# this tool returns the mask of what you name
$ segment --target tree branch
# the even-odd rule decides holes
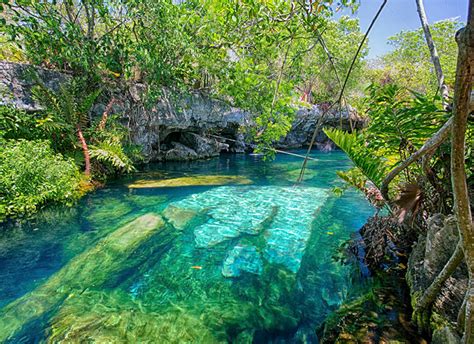
[[[463,256],[462,245],[461,240],[460,239],[452,255],[441,271],[436,277],[431,284],[425,291],[422,297],[416,305],[415,308],[414,313],[420,313],[429,308],[435,300],[439,293],[444,283],[454,272],[463,260],[464,254]]]
[[[438,86],[441,92],[443,102],[443,106],[445,110],[448,106],[448,101],[449,95],[447,86],[444,81],[444,76],[441,65],[438,53],[432,37],[427,18],[424,8],[423,0],[416,0],[417,8],[427,44],[430,52],[432,63],[433,63],[438,82]]]
[[[402,171],[425,155],[430,153],[437,149],[449,136],[453,119],[452,117],[418,150],[405,160],[398,165],[386,176],[381,185],[380,190],[383,196],[386,201],[391,201],[388,194],[390,182]]]

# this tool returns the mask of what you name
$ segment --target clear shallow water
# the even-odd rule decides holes
[[[349,191],[338,198],[330,190],[340,183],[335,171],[350,168],[350,162],[342,152],[316,153],[312,155],[319,160],[309,162],[304,184],[294,187],[302,159],[280,155],[272,163],[247,155],[226,155],[207,161],[149,165],[147,170],[115,182],[85,198],[73,209],[47,209],[35,220],[21,227],[0,230],[0,342],[76,342],[80,340],[101,342],[266,342],[277,339],[290,340],[298,329],[316,327],[346,298],[355,267],[339,265],[333,258],[340,244],[350,238],[374,211],[359,192]]]

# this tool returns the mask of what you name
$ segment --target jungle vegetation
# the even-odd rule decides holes
[[[126,128],[118,120],[119,114],[109,116],[114,99],[107,91],[112,87],[123,88],[136,81],[146,85],[147,103],[151,104],[168,89],[178,92],[201,92],[257,114],[253,136],[260,149],[268,148],[289,130],[296,108],[303,105],[327,103],[329,108],[351,104],[370,120],[367,128],[360,132],[347,133],[337,129],[325,129],[326,134],[352,159],[356,168],[340,175],[349,184],[364,191],[377,206],[387,208],[392,215],[415,230],[426,227],[426,215],[436,213],[455,214],[461,239],[454,258],[415,308],[415,317],[423,328],[430,304],[443,282],[461,261],[467,262],[471,282],[464,306],[460,313],[459,328],[468,344],[474,339],[474,234],[470,201],[474,187],[473,140],[474,130],[469,99],[472,86],[474,19],[472,2],[467,24],[454,19],[428,24],[421,0],[417,0],[422,26],[419,30],[401,32],[388,40],[395,49],[376,61],[367,61],[367,35],[362,32],[357,19],[338,15],[341,9],[357,11],[357,0],[283,1],[190,0],[186,1],[92,0],[63,0],[50,2],[5,0],[1,6],[0,33],[1,59],[59,70],[73,77],[57,91],[51,91],[38,81],[34,89],[34,97],[43,110],[31,114],[2,104],[0,111],[0,219],[27,216],[50,202],[72,203],[96,181],[103,181],[109,176],[132,171],[140,159],[139,150],[130,143]],[[91,117],[91,109],[99,98],[108,105],[101,117]]]

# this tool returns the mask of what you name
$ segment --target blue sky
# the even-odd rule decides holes
[[[369,45],[370,47],[369,58],[375,58],[390,50],[390,46],[387,43],[387,38],[403,30],[411,30],[420,27],[420,22],[416,8],[415,0],[388,0],[388,2],[371,32],[369,36]],[[467,17],[468,0],[424,0],[425,8],[429,22],[433,22],[448,18],[459,17],[465,22]],[[366,31],[373,17],[382,3],[382,0],[360,0],[361,3],[358,11],[354,16],[359,17],[362,31]]]

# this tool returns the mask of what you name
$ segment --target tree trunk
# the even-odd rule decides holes
[[[98,127],[99,130],[104,130],[107,122],[109,112],[111,111],[113,105],[118,102],[116,98],[114,97],[113,96],[107,105],[102,115],[102,117]]]
[[[447,100],[448,98],[448,89],[444,81],[444,76],[441,65],[438,53],[432,37],[427,18],[424,8],[423,0],[416,0],[417,9],[418,11],[422,27],[424,31],[425,37],[430,53],[432,62],[435,70],[442,99],[444,108],[446,109],[448,104]]]
[[[465,142],[467,122],[469,113],[474,63],[474,8],[472,0],[469,3],[468,21],[466,27],[460,30],[456,35],[456,40],[459,47],[456,75],[453,110],[453,120],[451,140],[451,181],[453,190],[454,202],[454,212],[456,216],[457,225],[463,245],[463,249],[466,263],[468,267],[469,281],[466,302],[466,307],[464,321],[464,330],[463,343],[471,344],[474,343],[474,227],[473,225],[465,171]]]
[[[82,148],[85,162],[85,168],[84,173],[86,176],[90,176],[90,156],[87,144],[84,137],[80,126],[78,124],[77,126],[77,132],[78,138]]]

